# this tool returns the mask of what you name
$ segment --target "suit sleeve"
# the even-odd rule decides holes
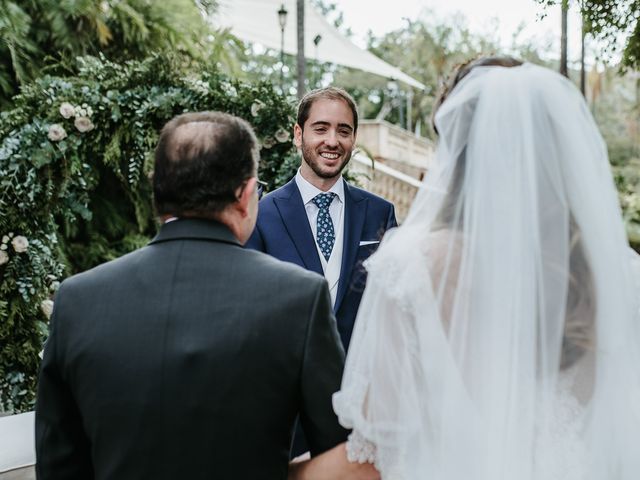
[[[335,318],[332,313],[330,296],[326,282],[321,281],[313,305],[305,346],[301,376],[301,394],[302,402],[300,418],[312,456],[319,454],[346,440],[348,431],[340,426],[332,406],[332,395],[340,389],[345,355],[339,338]]]
[[[38,381],[35,423],[36,437],[36,471],[38,480],[82,480],[94,477],[92,467],[90,442],[83,430],[81,415],[70,388],[63,376],[58,356],[60,338],[60,310],[55,307],[51,320],[51,328],[50,335],[46,343]],[[60,291],[56,299],[56,305],[60,302]]]
[[[264,243],[258,224],[257,223],[252,234],[249,239],[244,246],[247,248],[263,252],[267,252],[266,251]]]

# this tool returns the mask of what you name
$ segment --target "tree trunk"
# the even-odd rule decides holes
[[[586,35],[585,26],[584,16],[581,12],[581,63],[580,88],[583,96],[586,96],[586,82],[585,59],[585,39]]]
[[[297,95],[299,100],[305,95],[305,76],[306,78],[305,67],[304,40],[305,36],[304,19],[305,0],[297,0]]]
[[[561,46],[560,69],[559,68],[560,73],[566,77],[568,77],[567,58],[567,34],[568,12],[568,0],[562,0],[561,9],[562,7],[561,34]]]

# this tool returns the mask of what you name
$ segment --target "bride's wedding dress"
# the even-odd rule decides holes
[[[527,64],[514,68],[477,67],[454,90],[435,116],[440,137],[436,170],[428,176],[403,226],[389,233],[366,265],[369,275],[347,359],[341,391],[334,395],[334,407],[343,425],[354,430],[346,447],[350,461],[375,463],[384,480],[637,480],[640,476],[640,272],[637,257],[628,247],[604,144],[580,94],[570,82],[549,70]]]

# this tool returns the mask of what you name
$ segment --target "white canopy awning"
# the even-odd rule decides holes
[[[230,28],[232,33],[243,41],[260,44],[268,48],[280,51],[281,45],[281,34],[277,12],[283,4],[289,13],[284,35],[284,52],[291,55],[297,55],[296,0],[220,0],[219,10],[215,18],[216,25]],[[345,37],[322,16],[309,2],[305,0],[305,54],[307,58],[314,58],[322,62],[333,63],[373,73],[389,79],[397,80],[416,88],[424,90],[426,88],[423,84],[369,52],[358,47]],[[318,33],[322,38],[317,48],[312,42]]]

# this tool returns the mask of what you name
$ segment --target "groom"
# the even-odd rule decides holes
[[[333,310],[336,316],[339,335],[346,351],[348,347],[366,279],[366,272],[361,264],[377,249],[383,233],[388,229],[397,225],[393,205],[386,200],[344,182],[341,173],[350,160],[355,145],[358,123],[358,116],[354,100],[346,91],[332,87],[311,91],[299,103],[294,133],[295,146],[302,151],[302,162],[297,174],[289,183],[267,195],[261,200],[256,227],[246,246],[269,254],[279,259],[296,264],[325,276],[329,286]],[[292,448],[292,455],[296,456],[309,450],[301,430],[297,427]]]
[[[338,329],[345,351],[348,347],[366,279],[366,273],[361,263],[375,251],[384,232],[397,225],[393,206],[390,202],[347,183],[340,175],[349,162],[355,146],[358,123],[358,116],[354,100],[345,90],[330,87],[312,91],[303,97],[299,104],[294,132],[295,145],[302,151],[302,162],[296,176],[284,186],[267,195],[261,200],[256,228],[246,246],[269,254],[279,259],[296,264],[325,276],[329,284],[333,310],[336,316]]]

